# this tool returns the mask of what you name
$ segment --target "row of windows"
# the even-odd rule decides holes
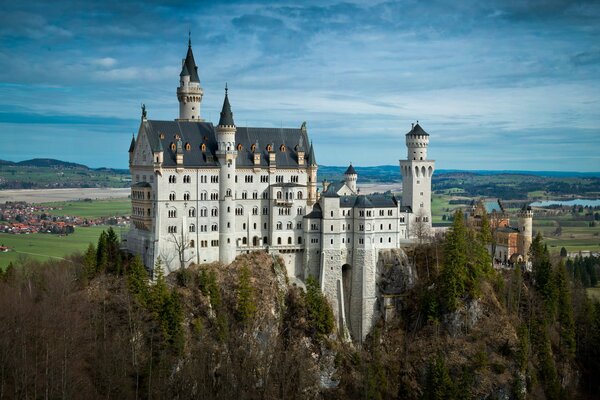
[[[134,190],[131,195],[132,199],[139,200],[143,200],[148,199],[148,201],[151,197],[151,193],[149,192],[140,191]]]
[[[294,193],[292,192],[286,192],[285,195],[285,199],[288,200],[293,200],[294,196]],[[280,191],[279,190],[276,194],[276,198],[279,200],[283,199],[283,193]],[[302,198],[303,200],[303,194],[300,190],[299,192],[298,190],[296,198],[301,200]]]
[[[352,242],[350,238],[346,238],[348,239],[342,237],[341,242],[343,244]],[[358,238],[359,244],[364,244],[364,238]],[[334,238],[330,239],[330,244],[334,244]],[[380,238],[379,242],[382,243],[384,242],[383,238]],[[391,243],[391,237],[388,237],[388,243]],[[312,239],[311,242],[312,244]]]
[[[206,240],[201,240],[200,243],[200,247],[204,247],[204,248],[208,247],[208,241]],[[217,240],[211,240],[211,247],[218,247],[219,245],[219,241]],[[191,247],[193,247],[192,245]]]
[[[148,176],[149,180],[147,180],[147,176],[146,175],[142,175],[142,179],[140,181],[140,175],[138,174],[136,174],[135,178],[135,182],[148,182],[153,183],[154,177],[155,176],[151,175]]]
[[[132,207],[132,214],[135,216],[142,216],[140,217],[147,216],[151,216],[151,209],[148,208],[145,212],[144,209],[140,207]]]
[[[290,230],[293,229],[293,222],[289,221],[286,225],[286,229]],[[283,228],[283,223],[281,222],[277,222],[276,227],[277,230],[282,230]],[[296,229],[302,229],[302,223],[300,222],[299,221],[296,225]]]

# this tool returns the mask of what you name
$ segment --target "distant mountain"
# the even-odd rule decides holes
[[[35,159],[27,160],[15,163],[17,165],[24,166],[39,167],[62,168],[73,168],[84,169],[89,170],[89,167],[81,164],[73,163],[54,159],[40,158]]]
[[[15,165],[15,163],[11,161],[4,160],[0,160],[0,166],[9,165]]]

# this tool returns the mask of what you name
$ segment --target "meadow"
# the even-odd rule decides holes
[[[63,216],[67,215],[72,216],[77,216],[85,218],[93,218],[115,216],[121,216],[130,215],[131,211],[131,201],[128,199],[111,199],[107,200],[79,201],[44,203],[44,205],[60,208],[60,210],[54,210],[47,213],[59,216]]]
[[[0,268],[6,268],[10,262],[15,262],[26,257],[34,260],[44,261],[50,258],[56,258],[60,259],[69,254],[76,252],[83,252],[91,242],[95,245],[101,232],[108,229],[108,226],[95,226],[93,227],[76,227],[74,233],[66,236],[62,236],[51,234],[44,234],[40,233],[17,235],[0,233],[0,245],[8,246],[14,250],[4,253],[0,253]],[[118,235],[125,234],[126,230],[115,227],[114,228]]]

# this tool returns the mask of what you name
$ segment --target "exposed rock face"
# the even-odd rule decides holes
[[[416,270],[408,258],[405,252],[401,249],[394,249],[392,250],[384,250],[379,252],[379,258],[377,266],[377,271],[380,277],[379,284],[380,291],[384,294],[395,295],[404,293],[415,285],[417,278],[417,274]]]
[[[444,324],[450,336],[454,338],[467,333],[474,328],[478,321],[483,315],[484,308],[478,298],[467,302],[457,310],[444,316]]]

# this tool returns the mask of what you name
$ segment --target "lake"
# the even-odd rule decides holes
[[[571,200],[549,200],[539,201],[531,203],[531,206],[538,207],[544,207],[556,205],[567,206],[587,206],[591,207],[600,206],[600,199],[573,199]]]

